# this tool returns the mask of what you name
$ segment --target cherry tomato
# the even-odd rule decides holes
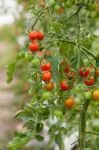
[[[79,71],[80,75],[83,77],[87,77],[88,76],[90,72],[88,68],[87,69],[84,67],[82,67]]]
[[[95,77],[90,77],[89,79],[85,79],[84,82],[85,85],[89,86],[93,85],[95,81],[94,78]]]
[[[30,32],[28,36],[29,36],[29,39],[33,41],[33,40],[37,39],[37,32],[35,31],[31,31],[33,32]]]
[[[47,71],[43,73],[42,80],[46,82],[51,80],[52,76],[50,72],[48,71]]]
[[[64,103],[65,107],[69,108],[70,109],[74,106],[75,102],[73,98],[69,98],[67,99],[66,99]]]
[[[85,92],[85,97],[86,99],[90,99],[92,95],[90,91],[89,92]]]
[[[30,43],[29,48],[31,52],[37,52],[39,49],[39,44],[38,43],[34,41],[33,43]]]
[[[64,70],[65,73],[67,73],[71,70],[70,69],[69,67],[65,67]]]
[[[45,89],[49,91],[53,90],[54,86],[54,83],[52,82],[48,82],[45,87]]]
[[[32,66],[34,67],[38,67],[40,64],[40,59],[37,57],[35,57],[31,62]]]
[[[99,90],[95,90],[93,93],[93,98],[95,101],[99,101]]]
[[[64,12],[64,8],[62,7],[59,8],[55,11],[59,14],[65,13]]]
[[[42,99],[45,100],[49,99],[51,97],[51,93],[46,91],[47,92],[43,92],[42,95]]]
[[[30,52],[26,52],[25,55],[25,59],[27,60],[31,60],[32,58],[32,56]]]
[[[45,5],[45,0],[39,0],[39,5],[42,7],[46,6]]]
[[[96,76],[99,77],[99,67],[97,68],[96,69]]]
[[[54,113],[57,118],[60,117],[58,118],[62,117],[63,113],[61,112],[63,111],[57,110],[56,109]]]
[[[51,64],[49,63],[45,63],[47,64],[41,65],[41,71],[50,71],[51,69]]]
[[[44,38],[44,34],[42,32],[38,31],[37,34],[37,39],[39,40],[43,40]]]
[[[64,91],[69,89],[70,88],[69,84],[65,81],[61,81],[60,86],[61,90],[63,90]]]

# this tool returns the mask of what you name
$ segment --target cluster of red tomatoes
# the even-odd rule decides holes
[[[54,87],[54,82],[51,81],[52,77],[51,68],[51,64],[50,62],[42,61],[41,63],[39,62],[39,58],[36,57],[36,58],[33,59],[31,63],[34,65],[32,66],[38,66],[40,65],[40,69],[42,73],[42,82],[43,80],[46,84],[44,87],[44,89],[48,90],[46,91],[51,91]],[[30,32],[28,36],[31,41],[31,43],[29,45],[29,50],[33,53],[39,52],[38,55],[40,57],[42,55],[44,54],[38,50],[40,49],[38,48],[40,47],[39,44],[37,42],[37,40],[42,40],[44,39],[44,35],[43,32],[39,31],[32,31],[34,32]],[[46,99],[48,94],[49,96],[49,93],[45,93],[44,95],[43,93],[43,97],[46,97]]]
[[[84,80],[84,84],[88,86],[92,86],[95,82],[95,80],[93,76],[90,76],[90,74],[91,68],[82,67],[79,71],[80,75],[82,76]]]
[[[51,62],[49,62],[45,60],[44,60],[40,62],[39,63],[39,58],[34,58],[34,60],[32,60],[33,65],[38,66],[40,66],[40,69],[42,73],[42,81],[44,81],[45,82],[44,87],[47,91],[50,91],[54,89],[55,85],[53,81],[52,80],[52,75],[51,71],[52,67]],[[60,64],[59,68],[61,69],[62,67],[62,73],[64,72],[66,76],[65,76],[66,78],[65,79],[60,81],[60,90],[62,91],[66,91],[71,89],[72,88],[69,81],[73,81],[73,83],[75,82],[77,75],[77,73],[71,69],[71,68],[67,63],[66,61],[62,61]],[[40,47],[37,41],[38,40],[42,40],[44,39],[44,35],[43,32],[39,31],[32,31],[34,32],[30,32],[28,36],[31,41],[31,43],[29,45],[29,50],[33,53],[35,53],[39,51],[39,47]],[[90,67],[92,68],[86,68],[85,66],[79,69],[79,74],[82,78],[84,83],[86,86],[90,86],[94,85],[95,81],[94,76],[91,76],[91,70],[94,68]],[[71,97],[67,99],[66,98],[64,105],[66,106],[64,107],[72,108],[74,106],[75,102],[73,98]],[[47,98],[47,97],[51,95],[49,93],[45,93],[45,96],[43,93],[43,97]],[[99,67],[98,69],[97,67],[96,72],[97,77],[99,77]],[[94,95],[97,97],[96,99],[99,99],[99,97],[98,96]],[[37,65],[38,64],[40,65]],[[99,94],[99,91],[98,92]]]
[[[29,36],[29,38],[31,41],[30,45],[29,43],[29,48],[31,52],[37,52],[38,51],[40,46],[39,45],[37,41],[38,40],[43,40],[44,38],[44,34],[40,31],[34,31],[30,32],[28,36]]]

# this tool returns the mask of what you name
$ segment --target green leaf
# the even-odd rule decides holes
[[[35,137],[37,141],[43,141],[44,139],[44,137],[40,135],[36,135]]]
[[[15,118],[19,116],[23,113],[23,110],[18,110],[20,111],[16,112],[14,116]]]
[[[57,22],[52,22],[54,23],[50,23],[52,24],[50,25],[52,29],[56,32],[58,32],[60,29],[62,25],[61,24]]]
[[[28,143],[31,139],[32,137],[33,136],[26,133],[27,134],[20,133],[22,134],[20,134],[13,139],[11,143],[10,141],[8,145],[8,150],[18,150]]]
[[[36,131],[39,132],[41,132],[43,128],[43,123],[38,123],[36,127]]]
[[[55,140],[58,145],[59,145],[60,149],[60,150],[64,150],[64,145],[62,137],[60,133],[59,134],[55,136]]]
[[[15,70],[16,62],[12,63],[7,66],[7,83],[10,83],[12,81]]]

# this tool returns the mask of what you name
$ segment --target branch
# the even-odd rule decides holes
[[[79,130],[79,144],[80,150],[85,150],[85,137],[86,131],[85,133],[86,129],[86,116],[88,108],[90,103],[90,98],[89,100],[85,100],[85,102],[82,109],[80,116]]]
[[[46,7],[42,9],[41,10],[38,14],[38,15],[33,24],[31,28],[33,30],[37,22],[41,16],[44,12],[44,10],[48,8],[49,7]]]
[[[86,131],[86,134],[92,134],[98,136],[99,136],[99,133],[91,131]]]
[[[94,66],[95,69],[96,67],[92,62],[90,59],[89,55],[82,49],[82,53],[87,57],[91,65]]]
[[[66,22],[71,18],[76,15],[77,15],[84,5],[83,3],[77,10],[77,11],[72,14],[67,18],[65,19],[65,23]]]
[[[86,52],[86,53],[90,55],[96,60],[96,57],[90,50],[83,46],[80,47]],[[76,45],[76,43],[72,41],[66,40],[61,40],[60,38],[60,42],[66,42],[71,44]]]

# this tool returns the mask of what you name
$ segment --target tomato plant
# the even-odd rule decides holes
[[[44,123],[48,122],[48,127],[49,129],[48,134],[54,137],[54,141],[59,145],[60,150],[65,150],[63,138],[66,134],[71,135],[74,131],[78,132],[77,143],[77,150],[84,150],[91,147],[91,143],[92,139],[86,137],[90,134],[97,136],[96,127],[94,131],[94,120],[90,125],[90,119],[92,116],[92,119],[99,115],[98,110],[96,113],[96,109],[98,109],[98,104],[94,102],[99,100],[99,83],[98,72],[97,68],[99,68],[99,46],[98,41],[99,37],[93,33],[97,30],[97,22],[98,14],[96,10],[94,1],[85,1],[81,0],[79,1],[71,0],[64,1],[66,0],[41,0],[39,2],[34,0],[33,5],[30,2],[30,9],[29,13],[33,15],[34,21],[29,20],[29,24],[27,28],[27,33],[28,35],[25,47],[23,49],[18,55],[15,62],[12,64],[8,65],[7,76],[8,74],[8,82],[12,81],[13,74],[15,70],[16,63],[25,58],[26,57],[20,55],[23,51],[28,59],[27,55],[29,51],[29,61],[27,62],[29,67],[29,72],[26,71],[27,79],[30,83],[29,93],[32,97],[31,101],[28,102],[22,110],[18,112],[15,116],[21,118],[26,126],[28,131],[24,133],[24,135],[20,132],[8,146],[10,150],[18,150],[21,148],[32,139],[34,138],[41,141],[44,139],[39,131],[40,124],[41,126],[40,131],[43,130]],[[53,126],[50,120],[54,119],[56,117],[57,121]],[[66,121],[66,126],[64,127],[61,125]],[[92,20],[94,16],[95,20]]]

